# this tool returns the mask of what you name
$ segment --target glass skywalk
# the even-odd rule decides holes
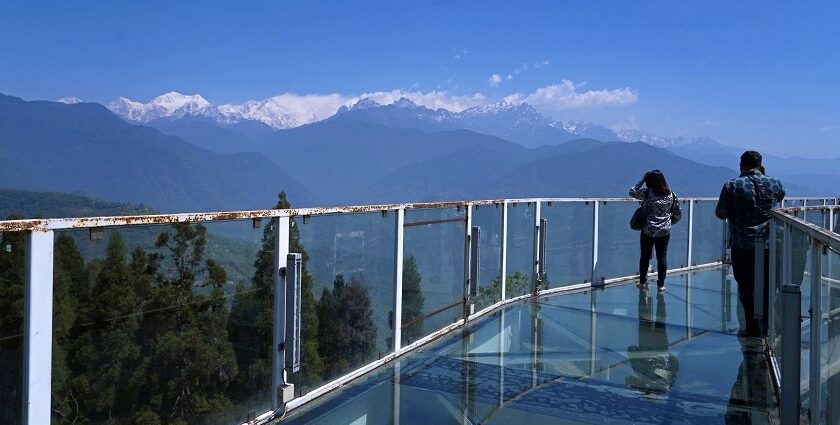
[[[428,345],[382,367],[339,390],[295,410],[274,424],[461,424],[654,423],[767,423],[771,417],[777,417],[777,406],[766,355],[759,340],[738,338],[737,297],[731,275],[727,276],[726,268],[715,268],[669,276],[667,291],[641,290],[631,283],[531,299],[509,304]]]

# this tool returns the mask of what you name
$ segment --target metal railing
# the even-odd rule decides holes
[[[768,310],[768,345],[777,387],[780,395],[780,415],[782,424],[797,424],[805,421],[813,424],[836,423],[840,418],[840,391],[838,391],[840,358],[836,349],[840,340],[838,309],[840,305],[840,242],[837,221],[840,216],[840,208],[836,202],[820,205],[804,205],[796,207],[786,207],[773,211],[766,247],[769,253],[769,294],[767,305],[756,295],[757,305],[761,305]],[[764,245],[756,248],[757,258],[763,257]],[[762,263],[756,263],[757,273]],[[760,312],[756,310],[756,318],[760,318]]]
[[[246,220],[251,220],[256,229],[265,218],[277,232],[273,245],[275,307],[272,404],[275,409],[250,419],[265,420],[284,409],[294,409],[397,357],[501,306],[524,298],[623,282],[637,277],[637,234],[629,229],[628,221],[639,201],[627,198],[529,198],[473,201],[268,210],[109,217],[15,220],[0,221],[0,232],[23,232],[26,241],[25,280],[23,299],[23,345],[22,424],[50,424],[53,341],[53,263],[55,232],[80,229],[89,231],[92,240],[104,228]],[[391,320],[391,346],[385,355],[295,398],[282,388],[288,374],[284,357],[285,332],[287,319],[285,277],[280,272],[290,251],[290,229],[296,224],[299,229],[311,224],[312,218],[342,216],[354,214],[370,214],[393,220],[393,242]],[[464,312],[449,324],[441,325],[413,341],[404,342],[402,317],[404,264],[407,259],[406,228],[430,229],[446,225],[458,227],[461,239],[446,256],[463,255],[463,268],[455,286],[460,288],[458,298],[448,301],[464,305]],[[683,225],[674,226],[671,249],[685,250],[678,256],[670,256],[676,264],[669,273],[722,265],[725,257],[725,225],[714,217],[715,198],[686,198],[681,201],[687,213]],[[782,212],[774,213],[775,222],[804,231],[813,237],[815,247],[840,248],[840,242],[824,230]],[[479,255],[483,258],[497,257],[492,267],[481,261],[482,267],[491,267],[494,279],[477,277]],[[837,205],[835,198],[794,198],[808,211],[812,204]],[[507,294],[509,275],[517,271],[528,286]],[[411,220],[409,216],[423,211],[446,212],[445,218]],[[487,208],[492,208],[492,231],[483,229],[476,223]],[[492,302],[475,311],[474,304],[481,289],[492,296]],[[494,249],[478,248],[472,237],[487,237]],[[573,276],[565,273],[570,264],[585,271]],[[567,224],[562,217],[572,217]]]

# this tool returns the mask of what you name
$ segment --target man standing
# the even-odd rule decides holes
[[[752,150],[742,153],[740,160],[740,176],[724,184],[716,208],[716,214],[718,218],[729,221],[731,257],[733,273],[738,286],[739,299],[744,309],[746,330],[742,328],[740,334],[753,337],[760,337],[761,323],[766,323],[766,308],[763,320],[754,320],[755,256],[756,237],[767,235],[770,212],[786,195],[780,179],[765,176],[760,153]],[[767,295],[769,254],[765,252],[765,282],[765,300]]]

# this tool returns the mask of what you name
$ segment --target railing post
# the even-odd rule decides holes
[[[820,371],[821,361],[821,349],[822,293],[821,289],[822,279],[822,261],[823,245],[816,239],[812,237],[811,254],[811,288],[810,295],[811,299],[810,312],[810,366],[809,371],[810,375],[809,384],[811,421],[816,424],[820,423],[821,399],[821,375]]]
[[[506,283],[507,261],[507,248],[508,226],[508,201],[503,201],[502,204],[501,243],[500,252],[500,301],[503,301],[506,297]]]
[[[286,301],[285,270],[286,262],[289,251],[290,217],[278,217],[272,220],[275,234],[273,267],[274,273],[274,298],[273,338],[272,375],[272,408],[277,409],[283,405],[283,390],[287,381],[285,374],[285,347],[286,319]]]
[[[26,257],[25,267],[24,310],[24,345],[22,398],[23,408],[23,424],[28,425],[50,424],[51,417],[52,328],[53,308],[53,262],[54,236],[52,231],[32,231],[26,233],[25,253]]]
[[[472,278],[471,274],[472,270],[471,264],[472,238],[472,203],[467,203],[465,207],[464,259],[464,263],[463,296],[463,320],[466,322],[473,311],[472,310],[470,302],[470,290],[472,283]]]
[[[540,257],[540,234],[541,204],[539,201],[535,201],[534,212],[534,237],[532,271],[532,294],[537,294],[540,289],[541,277],[539,273],[540,267],[540,263],[542,260]]]
[[[592,265],[591,282],[593,286],[603,284],[603,279],[597,276],[599,257],[598,259],[599,241],[599,216],[600,204],[598,200],[593,200],[593,238]]]
[[[393,312],[392,325],[393,323],[393,340],[394,352],[399,354],[401,346],[401,328],[402,324],[401,320],[402,302],[404,240],[404,222],[405,212],[404,208],[400,208],[395,211],[395,237],[394,256],[395,260],[394,269],[394,278],[395,286]]]
[[[688,228],[687,237],[687,267],[690,268],[693,266],[693,232],[694,210],[694,199],[688,199],[688,217],[687,224]]]
[[[800,351],[801,337],[800,333],[801,325],[800,287],[798,285],[784,284],[781,289],[782,299],[781,305],[782,311],[781,384],[780,395],[780,418],[782,424],[799,424],[800,396]]]

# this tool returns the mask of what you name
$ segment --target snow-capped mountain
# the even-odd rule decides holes
[[[635,129],[630,130],[624,130],[616,132],[620,140],[627,142],[641,142],[655,146],[668,149],[686,146],[718,147],[722,146],[720,143],[708,137],[686,137],[678,136],[670,137],[651,134]]]
[[[390,127],[411,128],[427,131],[439,131],[463,129],[494,136],[521,144],[527,147],[532,147],[555,144],[582,137],[567,132],[561,127],[552,126],[550,119],[540,113],[528,103],[504,101],[472,107],[460,112],[455,112],[441,108],[433,110],[417,104],[406,98],[402,98],[389,105],[380,105],[369,99],[364,99],[351,106],[341,108],[332,119],[350,121],[362,121]]]
[[[67,96],[69,97],[64,97],[58,100],[59,103],[70,104],[76,104],[84,102],[80,99],[80,98],[72,96]]]
[[[558,121],[551,124],[552,126],[561,128],[567,132],[581,138],[590,138],[603,141],[615,141],[622,140],[615,132],[604,126],[589,122],[562,121]]]
[[[157,97],[146,103],[138,102],[122,97],[107,105],[113,112],[130,121],[145,123],[161,119],[175,120],[185,117],[196,117],[210,119],[224,125],[236,124],[245,121],[256,121],[267,125],[275,129],[283,129],[296,127],[332,116],[345,101],[338,96],[321,96],[315,97],[286,94],[262,100],[249,100],[240,104],[231,104],[213,105],[200,95],[186,95],[173,91]]]
[[[200,95],[184,95],[173,91],[154,98],[148,103],[141,103],[122,97],[108,105],[111,111],[130,121],[146,123],[158,119],[176,119],[188,116],[216,119],[222,117],[218,109]]]

